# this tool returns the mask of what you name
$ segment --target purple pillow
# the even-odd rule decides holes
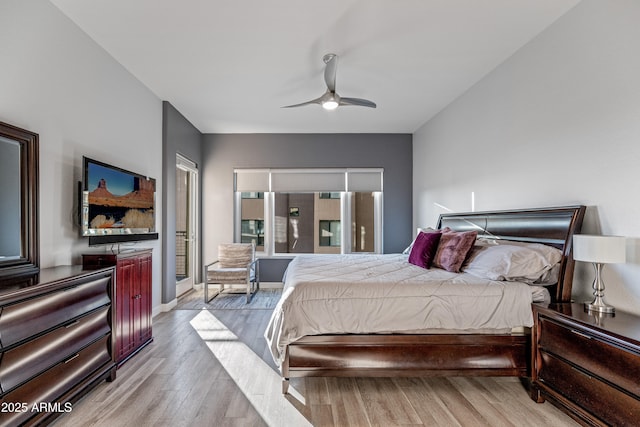
[[[414,242],[408,259],[409,263],[425,268],[430,268],[433,262],[441,236],[441,232],[420,232]]]
[[[442,231],[442,235],[434,258],[433,265],[451,272],[459,272],[462,265],[473,246],[477,237],[477,231],[457,232],[446,229]]]

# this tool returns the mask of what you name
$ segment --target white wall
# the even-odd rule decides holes
[[[156,178],[158,207],[162,205],[162,102],[47,0],[1,0],[0,5],[0,120],[38,133],[40,138],[40,251],[41,267],[80,263],[80,254],[88,250],[87,241],[80,238],[77,223],[77,182],[81,179],[82,159],[84,155]],[[160,240],[138,244],[143,247],[153,247],[153,308],[160,306],[161,261],[161,244]],[[156,213],[158,225],[162,223],[162,211]]]
[[[485,210],[583,204],[588,206],[583,233],[624,235],[629,237],[627,264],[607,266],[604,271],[607,301],[619,309],[640,314],[640,275],[638,243],[640,234],[640,177],[637,171],[640,161],[640,2],[636,0],[584,0],[482,80],[437,116],[421,127],[414,135],[414,225],[434,225],[440,210],[435,202],[457,211],[471,211],[471,192],[475,193],[475,210]],[[573,296],[578,302],[591,297],[592,268],[579,262]]]

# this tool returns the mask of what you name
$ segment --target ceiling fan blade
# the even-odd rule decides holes
[[[341,97],[340,100],[339,105],[341,106],[345,106],[350,105],[367,107],[371,108],[375,108],[377,107],[375,103],[366,99],[356,98]]]
[[[323,58],[323,60],[326,64],[324,75],[325,82],[329,91],[331,92],[335,92],[336,83],[337,61],[337,55],[333,54],[326,54]]]
[[[288,108],[299,107],[314,104],[321,104],[322,102],[322,97],[318,98],[316,98],[316,99],[301,103],[297,104],[289,105],[281,107],[282,108]]]
[[[337,61],[337,54],[330,53],[323,56],[323,60],[326,65],[324,73],[324,77],[327,87],[327,91],[319,98],[306,102],[280,107],[283,108],[288,108],[299,107],[312,104],[318,104],[323,106],[327,110],[334,110],[336,107],[349,105],[373,108],[377,107],[375,103],[366,99],[356,98],[343,98],[338,95],[335,90],[336,83]]]

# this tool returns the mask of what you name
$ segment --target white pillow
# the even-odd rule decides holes
[[[499,242],[498,244],[484,245],[476,245],[468,263],[461,269],[467,273],[492,280],[519,281],[529,283],[540,282],[544,276],[548,276],[547,272],[562,260],[562,251],[544,244],[513,242]]]

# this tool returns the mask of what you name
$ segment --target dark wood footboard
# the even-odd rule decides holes
[[[329,376],[334,377],[348,376],[353,377],[475,376],[507,376],[526,377],[530,376],[530,335],[437,335],[335,335],[307,336],[289,345],[283,365],[283,377],[286,383],[289,378]]]

